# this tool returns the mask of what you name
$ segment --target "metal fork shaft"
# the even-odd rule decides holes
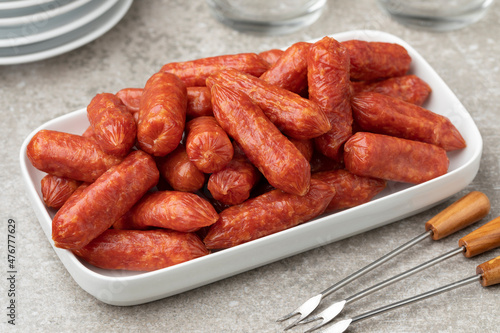
[[[406,271],[386,280],[379,283],[371,287],[357,293],[345,299],[346,303],[353,302],[357,300],[381,289],[387,286],[428,268],[457,254],[465,252],[465,247],[459,247],[440,256],[430,260],[411,269]]]
[[[477,281],[481,280],[481,275],[476,275],[450,284],[427,292],[418,295],[401,301],[396,302],[386,306],[373,310],[357,316],[353,317],[351,323],[363,320],[381,313],[389,311],[396,308],[428,298],[451,290],[471,283]]]
[[[465,252],[465,247],[460,247],[430,260],[411,269],[394,276],[393,277],[374,285],[351,296],[331,305],[326,309],[317,315],[308,319],[306,318],[299,322],[301,324],[305,324],[319,319],[323,319],[321,323],[313,327],[306,332],[312,331],[325,325],[331,321],[342,311],[346,304],[353,302],[373,293],[403,279],[432,266],[453,256]]]
[[[324,297],[330,294],[346,285],[352,281],[367,273],[411,247],[430,236],[432,236],[432,230],[430,230],[425,232],[406,243],[393,250],[375,261],[352,274],[326,289],[320,293]]]

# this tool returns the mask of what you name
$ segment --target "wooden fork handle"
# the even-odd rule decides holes
[[[488,198],[484,193],[477,191],[473,191],[463,197],[446,208],[427,222],[425,226],[426,230],[433,230],[432,240],[438,240],[456,232],[478,221],[486,216],[490,210],[490,202]]]
[[[500,246],[500,217],[497,217],[474,231],[463,237],[459,241],[459,246],[464,246],[466,250],[465,249],[464,255],[469,258],[485,252],[492,249],[496,248]]]
[[[482,276],[481,281],[483,287],[489,286],[500,283],[500,256],[497,257],[486,262],[478,266],[477,265],[476,273]]]

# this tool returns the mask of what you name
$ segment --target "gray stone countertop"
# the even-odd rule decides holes
[[[482,21],[460,30],[444,33],[435,33],[407,28],[395,22],[380,11],[374,1],[329,1],[325,13],[313,25],[295,33],[279,36],[259,36],[237,32],[215,21],[203,1],[148,0],[134,2],[125,17],[111,30],[96,40],[71,52],[38,62],[0,67],[0,93],[2,168],[1,174],[2,196],[0,203],[1,224],[0,305],[1,310],[0,332],[280,332],[285,326],[274,321],[331,284],[422,232],[425,221],[468,191],[481,190],[491,199],[491,211],[485,221],[500,215],[500,109],[500,56],[500,3],[496,2]],[[314,39],[330,34],[359,29],[381,30],[396,35],[410,44],[426,59],[456,95],[471,115],[480,130],[484,143],[479,172],[470,185],[438,206],[397,222],[254,269],[199,288],[146,304],[126,307],[112,306],[99,301],[79,287],[59,260],[42,230],[28,199],[19,168],[19,150],[23,141],[33,129],[54,118],[85,107],[94,95],[101,92],[115,92],[126,87],[139,87],[165,63],[223,54],[260,51],[287,46],[297,41]],[[500,332],[500,286],[485,288],[475,283],[424,301],[356,323],[349,332]],[[351,316],[475,274],[476,265],[500,255],[500,248],[470,259],[458,256],[355,303],[346,314]],[[470,227],[438,242],[425,241],[390,264],[346,287],[338,296],[343,297],[455,247],[459,238],[474,229]],[[7,252],[7,225],[10,218],[16,222],[16,278],[15,289],[16,315],[15,326],[8,324],[9,290]],[[289,332],[302,332],[298,327]]]

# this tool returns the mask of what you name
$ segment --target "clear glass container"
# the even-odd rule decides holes
[[[377,0],[380,7],[397,21],[409,27],[425,29],[435,31],[448,31],[462,28],[478,21],[484,16],[494,0]]]
[[[206,0],[209,7],[216,18],[221,22],[239,31],[273,35],[290,33],[296,31],[313,23],[319,18],[326,4],[326,0]]]

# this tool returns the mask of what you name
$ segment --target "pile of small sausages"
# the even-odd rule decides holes
[[[27,155],[33,166],[47,174],[40,183],[45,205],[57,210],[52,222],[52,236],[55,246],[72,251],[75,255],[95,266],[107,269],[150,271],[174,265],[296,226],[324,214],[366,203],[385,188],[388,181],[418,184],[445,174],[449,164],[447,151],[462,149],[466,144],[460,133],[447,118],[421,107],[432,91],[429,85],[418,77],[408,74],[412,59],[404,47],[397,44],[356,40],[340,42],[330,36],[313,43],[298,42],[283,50],[224,55],[181,62],[168,63],[148,79],[143,88],[126,88],[114,93],[100,93],[93,98],[86,109],[90,127],[82,135],[46,130],[37,131],[27,147]]]

